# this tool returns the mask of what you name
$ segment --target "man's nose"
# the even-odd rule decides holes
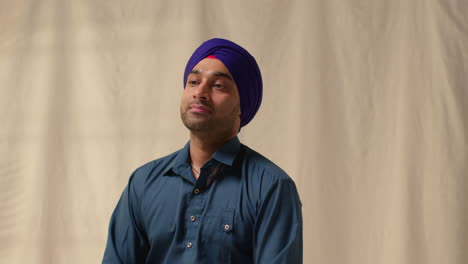
[[[193,97],[198,99],[201,100],[208,100],[209,98],[209,87],[210,89],[209,83],[205,81],[205,82],[200,83],[195,90],[194,93]]]

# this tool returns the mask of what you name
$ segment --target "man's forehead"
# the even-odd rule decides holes
[[[196,74],[211,75],[219,77],[224,77],[231,80],[231,81],[235,81],[234,80],[231,74],[225,65],[219,60],[215,58],[206,58],[198,63],[190,72],[190,74]]]

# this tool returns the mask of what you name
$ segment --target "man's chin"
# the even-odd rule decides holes
[[[211,122],[191,121],[188,121],[184,122],[184,124],[187,128],[188,129],[193,132],[198,132],[211,131],[213,130],[213,126]]]

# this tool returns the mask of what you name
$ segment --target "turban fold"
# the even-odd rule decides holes
[[[241,127],[247,125],[253,118],[257,112],[261,104],[263,91],[262,84],[262,79],[260,70],[253,56],[246,50],[240,46],[228,40],[218,38],[214,38],[202,43],[195,51],[187,63],[184,74],[184,88],[187,81],[188,76],[196,64],[210,55],[213,55],[223,63],[232,75],[238,89],[240,98],[241,116]]]

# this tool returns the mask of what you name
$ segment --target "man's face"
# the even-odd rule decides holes
[[[228,70],[222,62],[216,59],[207,58],[196,64],[188,76],[181,103],[181,117],[184,124],[187,128],[193,132],[230,133],[239,129],[240,117],[240,100],[237,87],[231,75]]]

